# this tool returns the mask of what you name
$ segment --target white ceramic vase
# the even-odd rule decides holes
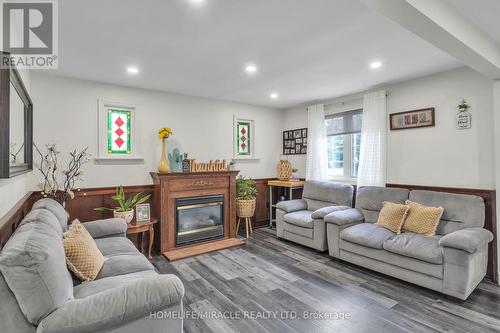
[[[127,224],[131,222],[134,216],[134,210],[129,210],[131,211],[122,212],[114,211],[114,217],[116,218],[120,218],[125,220]]]

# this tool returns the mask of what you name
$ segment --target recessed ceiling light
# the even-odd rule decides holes
[[[371,63],[370,66],[371,69],[377,69],[381,67],[382,66],[382,62],[378,61],[375,61]]]
[[[137,74],[139,73],[139,69],[136,67],[131,66],[127,68],[127,72],[131,74]]]
[[[257,72],[257,66],[254,64],[247,64],[245,68],[245,71],[249,74],[253,74]]]
[[[279,94],[275,92],[274,92],[270,94],[270,98],[273,99],[277,99],[279,96]]]
[[[191,3],[196,4],[200,4],[204,3],[204,0],[190,0]]]

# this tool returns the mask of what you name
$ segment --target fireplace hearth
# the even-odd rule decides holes
[[[224,195],[216,195],[214,196],[207,196],[184,198],[180,198],[176,199],[176,246],[183,245],[213,239],[224,237]]]

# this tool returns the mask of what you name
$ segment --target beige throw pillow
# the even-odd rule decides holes
[[[101,269],[105,260],[105,258],[98,248],[94,240],[79,220],[74,220],[68,230],[64,235],[63,241],[67,265],[74,274],[83,281],[93,281]]]
[[[430,207],[417,203],[407,200],[406,203],[410,208],[408,214],[403,226],[403,231],[411,232],[427,236],[434,236],[436,231],[442,215],[444,211],[444,207]]]
[[[409,208],[407,205],[399,204],[386,201],[383,203],[383,207],[380,212],[378,220],[375,224],[385,228],[397,234],[401,233],[401,228],[404,222],[408,212]]]

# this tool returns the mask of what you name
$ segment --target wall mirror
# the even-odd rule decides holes
[[[0,178],[10,178],[28,172],[32,170],[33,150],[33,105],[22,79],[17,69],[13,66],[6,68],[0,68]],[[2,63],[5,57],[9,57],[9,54],[5,52],[0,52]]]

